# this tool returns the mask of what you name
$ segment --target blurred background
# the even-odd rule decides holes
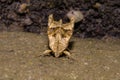
[[[63,22],[67,22],[68,21],[68,17],[67,19],[66,15],[70,10],[77,10],[81,11],[84,16],[84,19],[81,21],[75,24],[74,32],[74,36],[80,37],[83,38],[93,37],[98,38],[115,37],[120,38],[120,0],[0,0],[0,31],[23,31],[37,33],[41,33],[46,32],[47,28],[48,15],[53,14],[54,14],[55,21],[56,20],[63,19]]]

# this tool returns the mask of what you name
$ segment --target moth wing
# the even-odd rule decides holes
[[[65,23],[67,24],[63,24],[64,34],[65,38],[64,36],[64,40],[69,41],[69,40],[71,37],[73,33],[74,23]]]

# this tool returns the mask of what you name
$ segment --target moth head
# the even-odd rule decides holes
[[[60,55],[60,53],[55,53],[55,57],[57,57],[57,59]]]

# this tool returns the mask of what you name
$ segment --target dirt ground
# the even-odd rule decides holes
[[[43,53],[43,51],[47,49],[47,38],[46,34],[37,34],[21,32],[1,32],[0,35],[0,80],[120,80],[120,39],[111,39],[111,38],[106,40],[90,39],[80,39],[73,37],[72,36],[71,43],[71,56],[73,56],[75,60],[68,59],[68,58],[64,56],[59,58],[56,58],[52,56],[38,57],[39,55]]]

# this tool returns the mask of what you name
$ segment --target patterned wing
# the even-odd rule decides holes
[[[74,24],[74,20],[72,17],[70,23],[62,24],[62,20],[58,21],[54,21],[53,19],[53,15],[50,15],[48,21],[48,33],[47,31],[49,40],[49,45],[52,50],[55,54],[56,55],[57,53],[58,57],[67,47],[71,36],[72,36]]]

